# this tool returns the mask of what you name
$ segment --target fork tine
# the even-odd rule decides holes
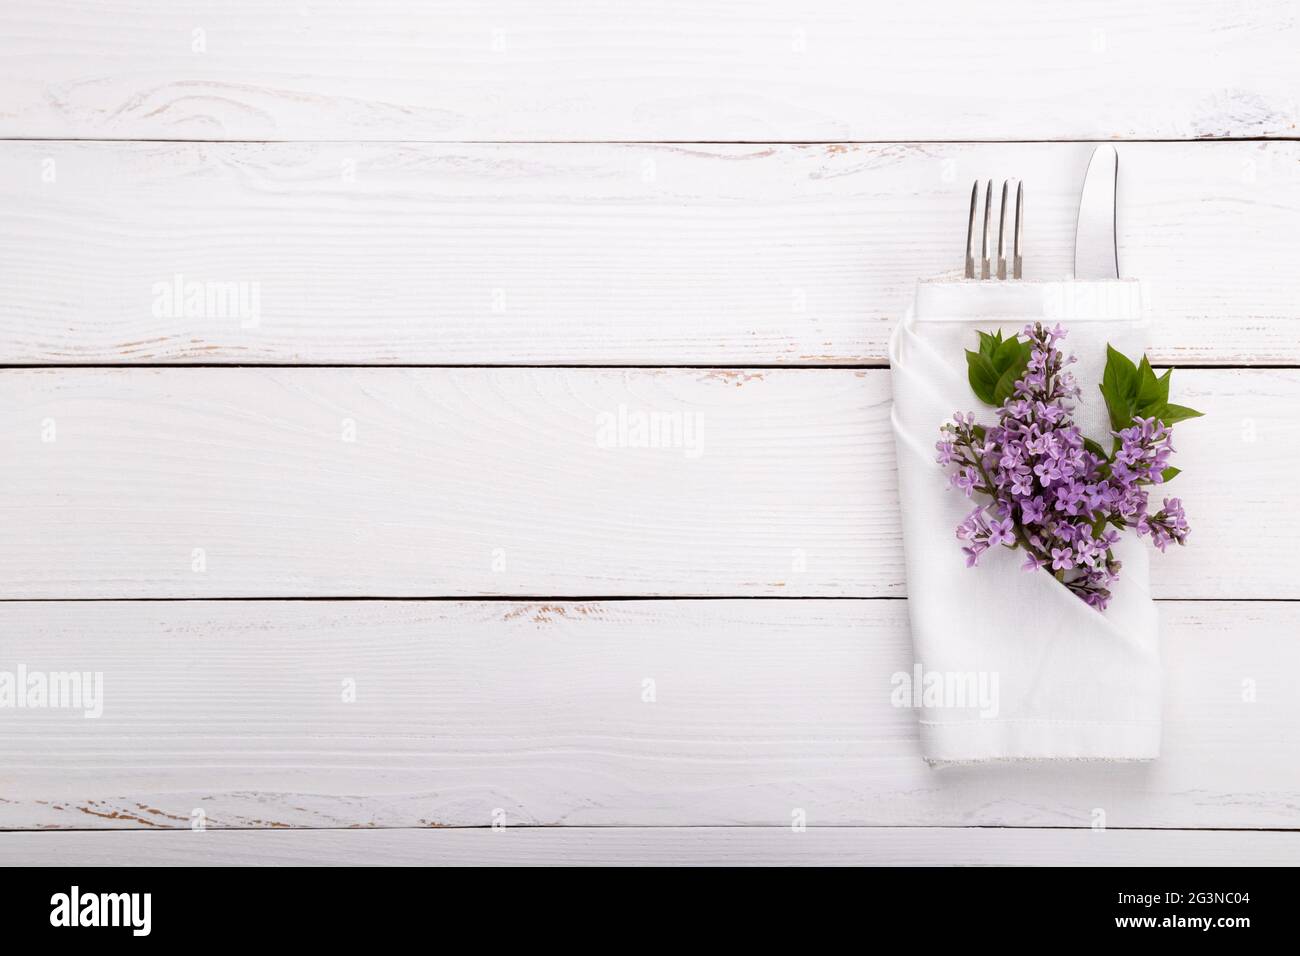
[[[992,193],[992,181],[990,180],[987,186],[985,198],[981,250],[981,279],[990,279],[989,233]]]
[[[974,278],[975,274],[974,239],[974,234],[978,196],[978,179],[973,184],[971,195],[966,243],[965,278]]]
[[[1018,184],[1016,197],[1012,265],[1013,279],[1022,279],[1022,244],[1023,184],[1021,180]]]
[[[998,230],[997,253],[997,278],[1004,281],[1007,277],[1007,262],[1005,252],[1005,232],[1009,181],[1005,179],[1002,189]]]

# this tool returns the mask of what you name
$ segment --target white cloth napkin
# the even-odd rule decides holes
[[[1124,566],[1105,613],[1086,605],[1044,570],[1024,572],[1024,551],[993,547],[974,568],[967,568],[954,529],[977,503],[949,486],[947,470],[935,461],[939,427],[955,413],[974,411],[979,423],[995,423],[995,411],[977,400],[968,383],[964,349],[978,349],[977,330],[1019,333],[1027,322],[1041,320],[1068,328],[1062,350],[1079,358],[1072,370],[1083,392],[1074,416],[1084,434],[1109,447],[1107,414],[1098,389],[1108,343],[1136,359],[1145,348],[1140,289],[1133,280],[1037,282],[951,280],[920,282],[913,308],[894,332],[889,346],[894,398],[892,417],[896,440],[909,607],[915,657],[911,704],[918,705],[923,756],[933,764],[1028,759],[1140,760],[1158,757],[1160,730],[1160,680],[1156,608],[1149,594],[1148,543],[1127,532],[1115,549]]]

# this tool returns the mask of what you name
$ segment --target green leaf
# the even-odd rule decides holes
[[[1002,342],[995,350],[993,354],[993,361],[996,368],[1003,371],[1015,364],[1019,359],[1023,348],[1022,344],[1017,338],[1013,337]]]
[[[994,390],[994,404],[1000,407],[1006,400],[1014,394],[1015,383],[1020,379],[1024,370],[1024,365],[1008,367],[999,378]]]
[[[1106,452],[1100,444],[1093,440],[1085,437],[1083,443],[1086,450],[1093,454],[1098,456],[1104,460],[1108,457]]]
[[[1100,388],[1107,405],[1112,428],[1118,430],[1129,426],[1136,412],[1141,384],[1141,376],[1137,366],[1128,358],[1108,344],[1107,349],[1107,360]]]
[[[1144,355],[1138,368],[1139,384],[1135,414],[1144,418],[1151,417],[1167,403],[1171,369],[1167,370],[1162,376],[1157,377],[1151,367],[1147,358]]]
[[[973,391],[980,400],[989,405],[995,405],[994,398],[994,392],[999,376],[989,356],[967,350],[965,351],[968,364],[968,379]]]
[[[1178,422],[1197,417],[1202,417],[1203,413],[1187,407],[1170,403],[1165,405],[1156,416],[1161,421],[1168,427]]]
[[[1004,340],[1001,329],[992,334],[982,331],[978,332],[980,339],[980,346],[979,350],[980,354],[985,355],[992,359],[997,350],[1004,344]]]
[[[1136,397],[1137,389],[1140,379],[1137,366],[1130,359],[1108,344],[1107,349],[1107,362],[1103,375],[1103,381],[1112,380],[1119,386],[1124,394],[1130,394]]]
[[[1128,412],[1128,405],[1119,391],[1117,386],[1113,384],[1109,386],[1104,382],[1098,386],[1107,407],[1111,428],[1117,431],[1131,424],[1132,415]]]
[[[1162,483],[1166,483],[1170,481],[1180,473],[1180,469],[1171,466],[1164,469],[1161,474],[1162,478]]]
[[[1024,375],[1024,367],[1030,363],[1030,343],[1021,341],[1018,336],[1004,338],[1000,329],[995,333],[979,332],[979,352],[966,351],[966,370],[971,386],[971,391],[986,405],[999,406],[1015,393],[1015,385]]]
[[[978,332],[980,344],[979,352],[966,351],[968,367],[968,379],[974,393],[983,403],[996,407],[1014,394],[1015,383],[1022,378],[1032,350],[1028,342],[1023,342],[1015,335],[1005,338],[1000,330],[995,333]]]

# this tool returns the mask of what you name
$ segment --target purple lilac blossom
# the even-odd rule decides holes
[[[986,551],[999,545],[1027,550],[1024,571],[1047,570],[1087,604],[1104,611],[1122,567],[1112,550],[1122,528],[1133,528],[1163,552],[1170,543],[1184,544],[1189,529],[1180,499],[1166,497],[1159,512],[1150,513],[1147,487],[1161,484],[1172,452],[1171,429],[1155,418],[1134,418],[1130,427],[1111,433],[1115,448],[1110,460],[1088,449],[1072,417],[1080,391],[1067,367],[1075,362],[1057,347],[1067,333],[1060,325],[1051,330],[1033,323],[1022,332],[1032,347],[1024,374],[997,412],[998,424],[987,428],[977,425],[973,414],[956,413],[937,444],[939,464],[952,469],[951,484],[970,498],[978,493],[990,499],[970,513],[955,529],[968,565],[975,566]]]

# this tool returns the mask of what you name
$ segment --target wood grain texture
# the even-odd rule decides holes
[[[914,712],[891,705],[892,676],[913,662],[904,601],[724,601],[620,602],[69,602],[0,604],[0,667],[103,672],[103,716],[90,720],[71,710],[6,710],[0,736],[0,828],[189,828],[197,809],[211,828],[488,826],[492,825],[790,825],[801,809],[808,825],[996,826],[1294,828],[1300,826],[1300,699],[1291,690],[1300,660],[1300,605],[1288,602],[1175,602],[1162,605],[1165,722],[1161,758],[1153,764],[1075,763],[929,769],[920,756]],[[343,701],[344,681],[351,681],[356,700]]]
[[[0,373],[0,457],[6,464],[0,511],[0,596],[9,599],[386,596],[902,596],[905,590],[887,370],[295,369],[16,369]],[[1178,427],[1178,492],[1191,509],[1192,543],[1153,560],[1153,593],[1166,598],[1300,598],[1293,555],[1300,517],[1287,503],[1300,449],[1293,439],[1300,402],[1300,370],[1191,370],[1175,375],[1174,397],[1210,414]]]
[[[186,829],[199,809],[210,827],[392,827],[522,825],[789,825],[797,809],[818,825],[1091,826],[1099,809],[1111,827],[1296,827],[1300,784],[1299,702],[1287,683],[1300,662],[1300,607],[1290,602],[1175,602],[1162,606],[1165,722],[1161,759],[1151,765],[1091,763],[929,769],[920,756],[914,712],[891,705],[892,675],[913,663],[903,601],[399,602],[221,602],[0,603],[3,668],[103,673],[103,716],[91,720],[72,710],[6,709],[0,743],[0,826],[12,829]]]
[[[0,146],[0,364],[106,363],[823,365],[884,363],[887,335],[908,305],[916,278],[960,270],[970,183],[975,177],[1021,176],[1027,187],[1026,276],[1052,279],[1071,274],[1078,197],[1091,144],[922,144],[782,146],[7,143]],[[1121,270],[1147,281],[1154,360],[1178,364],[1300,364],[1300,143],[1239,143],[1135,143],[1122,146],[1119,206]],[[177,277],[204,290],[244,289],[243,312],[230,300],[167,301]]]
[[[1153,588],[1163,603],[1165,752],[1156,764],[928,769],[919,756],[913,713],[889,705],[890,675],[912,665],[904,600],[905,596],[885,370],[720,370],[711,367],[878,365],[916,277],[956,273],[971,178],[1019,176],[1028,185],[1027,275],[1051,279],[1070,272],[1077,193],[1093,140],[1278,138],[1271,142],[1130,142],[1121,148],[1120,254],[1123,273],[1146,279],[1157,363],[1300,365],[1300,142],[1300,25],[1291,4],[1102,0],[1084,10],[1011,0],[996,13],[956,0],[870,10],[852,1],[628,4],[370,0],[295,3],[10,0],[0,15],[0,365],[641,365],[648,369],[45,369],[0,371],[0,667],[103,672],[103,716],[25,709],[0,711],[0,831],[0,864],[24,864],[1267,864],[1300,864],[1300,701],[1290,688],[1300,663],[1294,484],[1300,370],[1180,371],[1174,389],[1211,416],[1180,429],[1180,492],[1192,508],[1193,546],[1155,561]],[[725,596],[728,600],[103,601],[97,598],[546,595]]]
[[[1293,866],[1300,862],[1300,833],[1111,830],[1107,831],[931,828],[811,828],[803,832],[773,827],[709,828],[566,828],[276,831],[0,833],[0,866],[378,866],[791,866]]]
[[[448,2],[430,6],[398,0],[329,0],[274,6],[252,0],[188,0],[161,5],[132,0],[93,4],[45,0],[8,0],[0,17],[0,135],[52,138],[219,139],[630,140],[1173,138],[1294,135],[1300,70],[1293,53],[1300,43],[1293,7],[1284,0],[1244,3],[1104,0],[1081,8],[1029,0],[1006,0],[995,15],[959,0],[893,6],[830,0],[795,5],[777,0],[734,4],[677,0],[606,5],[595,0]]]

